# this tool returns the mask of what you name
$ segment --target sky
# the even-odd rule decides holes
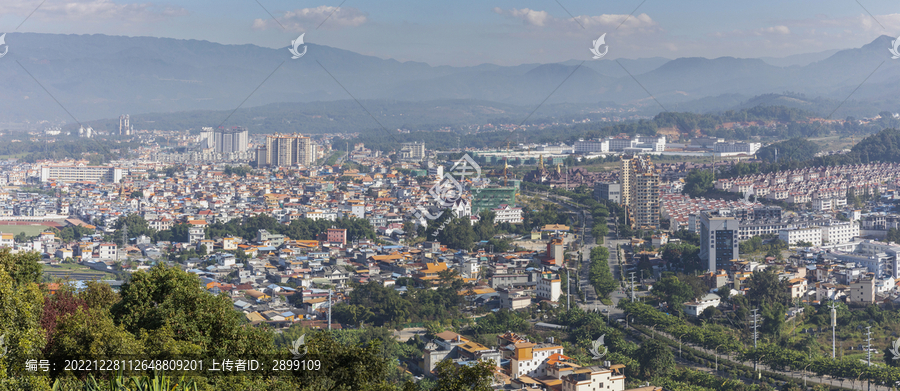
[[[486,63],[512,65],[592,59],[591,43],[603,34],[608,51],[605,60],[621,58],[737,57],[741,58],[776,57],[864,46],[881,35],[900,36],[900,2],[893,0],[761,0],[752,1],[648,0],[602,1],[550,0],[465,0],[443,1],[401,0],[347,0],[330,2],[297,0],[150,0],[15,0],[0,2],[0,32],[25,32],[143,36],[204,40],[224,44],[249,44],[282,49],[304,32],[304,42],[325,45],[386,59],[423,62],[432,65],[468,66]]]

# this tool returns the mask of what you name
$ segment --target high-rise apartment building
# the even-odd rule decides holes
[[[739,258],[739,243],[740,223],[731,210],[724,209],[720,210],[709,210],[700,212],[700,256],[701,262],[706,262],[709,271],[714,272],[720,269],[730,269],[731,265],[730,261]]]
[[[199,145],[201,149],[215,149],[215,133],[213,127],[202,127],[200,134],[199,141],[200,145]]]
[[[294,165],[309,166],[314,163],[316,155],[315,145],[310,138],[298,134],[288,135],[275,134],[266,137],[265,145],[258,147],[256,156],[257,166],[290,166]]]
[[[627,207],[636,227],[647,229],[655,229],[659,227],[659,174],[649,156],[633,155],[635,156],[623,158],[622,163],[621,190],[621,204]]]
[[[130,122],[130,114],[122,114],[119,119],[119,134],[122,135],[128,136],[132,134],[132,126]]]
[[[425,159],[425,147],[424,143],[412,142],[405,143],[401,143],[400,155],[401,159],[410,160],[420,161]]]
[[[249,133],[247,128],[243,127],[234,127],[230,129],[217,129],[214,134],[214,150],[218,153],[227,153],[247,151],[248,148],[249,140]]]

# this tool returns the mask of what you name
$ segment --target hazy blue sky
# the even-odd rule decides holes
[[[442,1],[402,0],[348,0],[317,30],[317,26],[340,4],[309,1],[258,0],[285,28],[274,22],[256,0],[131,1],[127,0],[47,0],[19,29],[15,29],[42,0],[5,0],[0,3],[0,32],[31,32],[149,36],[205,40],[226,44],[255,44],[268,47],[285,47],[302,32],[306,32],[305,41],[402,61],[420,61],[435,65],[474,65],[484,63],[508,65],[590,59],[590,42],[605,32],[610,49],[606,59],[653,57],[777,57],[839,48],[860,47],[881,35],[900,36],[900,3],[896,0],[858,0],[831,0],[681,1],[645,0],[611,1],[539,0],[464,0]],[[632,17],[625,18],[640,5]]]

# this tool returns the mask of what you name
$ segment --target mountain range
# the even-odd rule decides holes
[[[882,36],[859,48],[808,54],[779,59],[705,58],[652,58],[608,60],[590,60],[590,53],[585,49],[585,59],[559,63],[506,66],[487,64],[467,67],[433,66],[419,62],[401,62],[310,43],[305,56],[292,60],[287,48],[275,49],[251,45],[225,45],[205,41],[162,38],[28,33],[7,33],[8,54],[0,60],[0,79],[5,87],[0,92],[0,122],[69,121],[73,117],[81,122],[116,117],[123,113],[162,113],[198,110],[230,110],[279,103],[332,101],[353,99],[406,101],[471,100],[534,108],[546,99],[546,104],[573,103],[580,107],[619,105],[633,105],[651,112],[683,110],[689,111],[722,110],[737,107],[758,96],[787,92],[841,103],[853,94],[849,107],[872,106],[873,114],[882,109],[897,111],[896,93],[900,88],[900,60],[891,60],[891,37]]]

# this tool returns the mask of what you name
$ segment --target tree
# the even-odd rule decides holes
[[[670,311],[680,311],[682,307],[681,304],[695,298],[695,293],[691,286],[682,282],[675,276],[666,276],[656,283],[653,288],[653,294],[662,301],[666,302]]]
[[[93,280],[85,281],[86,288],[78,293],[78,298],[82,299],[88,308],[109,308],[119,300],[119,294],[112,290],[109,284]]]
[[[443,360],[436,366],[435,371],[437,375],[437,386],[432,390],[437,391],[456,391],[460,390],[483,391],[492,391],[494,364],[489,361],[480,361],[474,365],[459,365],[451,360]]]
[[[469,250],[475,239],[475,233],[467,218],[452,218],[438,233],[437,240],[453,249],[462,249]]]
[[[636,358],[640,365],[640,377],[644,379],[649,379],[658,376],[666,376],[675,366],[675,361],[674,356],[671,351],[665,344],[654,338],[644,341],[638,349],[636,353]]]
[[[616,289],[617,283],[611,272],[608,264],[609,252],[605,247],[598,246],[591,249],[590,256],[590,262],[589,279],[597,294],[601,296],[606,297]]]
[[[758,306],[770,303],[776,303],[785,304],[789,302],[788,289],[787,282],[781,279],[777,273],[770,268],[764,269],[766,270],[754,272],[751,276],[748,282],[748,291],[747,296],[750,302]]]
[[[45,331],[47,341],[45,346],[45,350],[52,348],[56,329],[58,322],[67,316],[71,315],[87,306],[85,301],[75,295],[74,288],[66,282],[62,282],[57,292],[46,299],[41,319],[41,328]]]
[[[448,268],[449,269],[442,270],[438,272],[438,278],[442,285],[448,285],[457,280],[458,280],[459,275],[458,271],[454,269]]]
[[[407,239],[410,239],[415,238],[419,236],[418,231],[418,227],[414,222],[410,221],[405,221],[403,224],[403,230],[406,235]]]
[[[475,236],[475,240],[490,240],[497,233],[494,224],[494,219],[496,214],[492,211],[485,209],[479,214],[480,220],[476,222],[473,229]]]
[[[122,328],[117,326],[111,317],[108,308],[100,308],[90,309],[81,307],[71,314],[59,317],[58,323],[53,335],[53,343],[46,355],[51,358],[56,358],[58,362],[63,358],[107,358],[111,359],[134,355],[138,356],[144,353],[143,345],[133,335]],[[62,368],[54,368],[58,371]]]
[[[42,267],[38,262],[40,259],[40,254],[36,252],[32,252],[12,254],[10,248],[2,248],[0,251],[0,265],[13,280],[16,286],[24,286],[30,283],[41,283]]]
[[[705,308],[700,315],[700,318],[705,320],[708,321],[712,320],[714,316],[716,316],[719,312],[717,308],[711,306],[706,308]]]
[[[45,334],[40,325],[44,296],[36,280],[40,278],[39,268],[36,278],[29,271],[35,254],[11,254],[7,248],[0,251],[0,329],[5,337],[6,356],[0,359],[0,390],[49,390],[48,377],[26,372],[22,366],[26,360],[38,356],[45,345]],[[17,271],[10,273],[10,269]]]
[[[781,329],[785,322],[785,315],[786,309],[785,305],[779,302],[767,302],[762,305],[761,317],[762,315],[762,324],[760,327],[763,333],[772,335],[776,337],[780,336]]]
[[[685,178],[685,184],[683,193],[690,195],[692,197],[698,197],[713,189],[714,181],[714,174],[712,170],[705,170],[693,169]]]
[[[222,356],[227,355],[249,355],[267,352],[271,347],[271,333],[267,330],[243,326],[242,313],[234,311],[232,301],[224,295],[215,296],[202,289],[198,277],[174,267],[168,267],[161,263],[146,271],[139,271],[133,274],[130,281],[121,287],[121,300],[112,307],[112,313],[118,325],[136,335],[140,335],[146,346],[150,341],[167,349],[158,349],[161,355],[172,350]]]
[[[358,326],[370,320],[375,317],[374,313],[368,308],[364,306],[344,303],[340,303],[335,306],[333,312],[336,320],[342,323]]]

